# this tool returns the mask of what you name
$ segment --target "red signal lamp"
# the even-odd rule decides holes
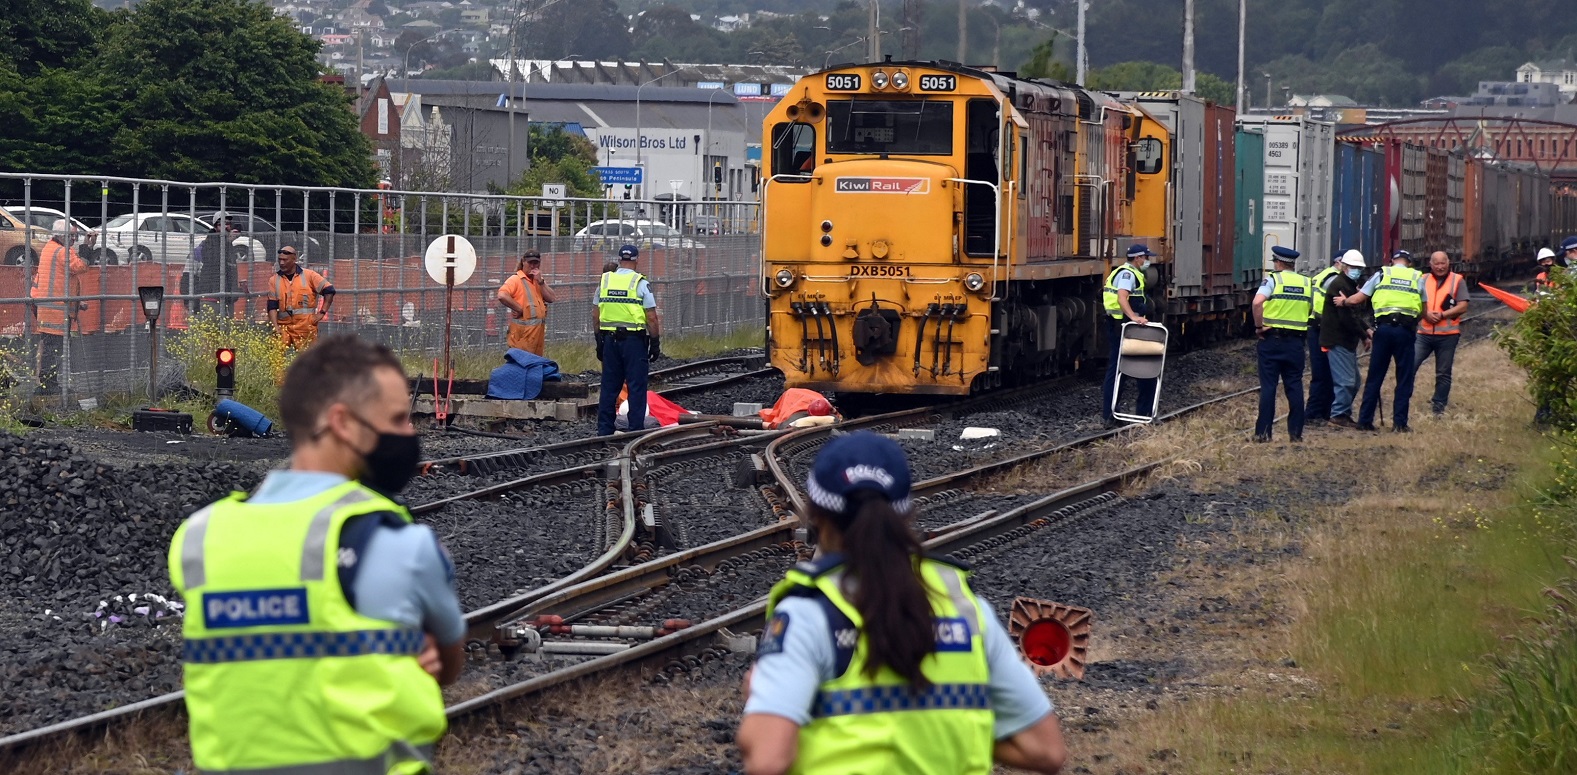
[[[233,397],[235,386],[235,353],[233,349],[227,348],[216,349],[216,392],[221,399]]]

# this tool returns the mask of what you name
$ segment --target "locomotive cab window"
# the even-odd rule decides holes
[[[922,100],[851,100],[829,100],[827,105],[828,153],[848,154],[951,155],[953,146],[953,106],[951,102]]]
[[[1160,140],[1155,138],[1143,138],[1134,143],[1136,171],[1140,174],[1156,174],[1162,172],[1164,165],[1164,147]]]
[[[815,129],[812,125],[800,123],[782,123],[774,126],[772,132],[772,175],[809,176],[815,167],[816,139]],[[789,178],[784,182],[802,182]]]

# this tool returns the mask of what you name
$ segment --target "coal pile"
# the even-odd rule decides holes
[[[232,490],[252,488],[262,473],[225,463],[202,462],[114,465],[86,456],[67,443],[0,434],[0,585],[8,592],[0,608],[0,682],[8,688],[0,700],[0,734],[14,733],[180,689],[178,598],[169,582],[166,567],[168,543],[183,518]]]

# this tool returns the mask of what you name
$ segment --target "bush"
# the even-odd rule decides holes
[[[1568,578],[1545,593],[1553,601],[1544,615],[1535,618],[1531,631],[1514,639],[1513,653],[1497,660],[1498,697],[1490,730],[1502,751],[1501,761],[1513,771],[1524,773],[1568,773],[1577,771],[1577,578]],[[1577,560],[1567,557],[1567,561],[1577,568]]]
[[[1513,362],[1528,371],[1532,396],[1540,408],[1540,417],[1560,428],[1577,430],[1577,276],[1563,283],[1520,316],[1516,324],[1498,335],[1499,344],[1506,349]]]
[[[171,333],[168,342],[168,352],[185,367],[186,380],[193,388],[212,394],[216,389],[215,352],[223,347],[235,350],[236,400],[271,416],[277,409],[277,395],[286,369],[295,355],[286,349],[273,326],[231,319],[207,308],[202,313],[190,318],[187,331]]]

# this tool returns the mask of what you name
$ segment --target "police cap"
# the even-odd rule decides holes
[[[1283,246],[1277,245],[1272,247],[1273,260],[1285,263],[1292,263],[1301,255],[1299,251]]]

